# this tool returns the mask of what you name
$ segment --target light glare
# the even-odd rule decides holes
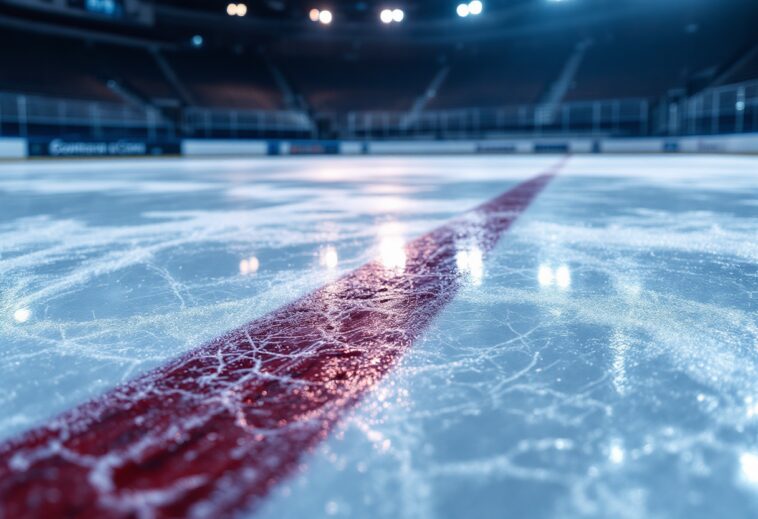
[[[241,260],[239,266],[239,271],[241,275],[248,275],[256,273],[260,267],[260,262],[258,258],[254,256],[250,256],[252,257]]]
[[[405,267],[407,258],[402,238],[394,236],[389,236],[382,239],[380,243],[380,260],[385,269],[393,271],[402,271]]]
[[[467,17],[469,14],[469,6],[466,4],[459,4],[456,10],[457,13],[459,17]]]
[[[539,285],[543,287],[556,286],[560,289],[566,289],[570,288],[572,282],[571,269],[565,264],[555,268],[548,264],[541,264],[538,269],[537,277]]]
[[[246,5],[241,3],[237,5],[237,16],[244,17],[247,13],[247,7]]]
[[[552,284],[554,279],[553,274],[552,268],[547,265],[540,265],[538,271],[538,281],[541,286],[548,286]]]
[[[227,5],[226,11],[229,16],[233,16],[237,15],[237,5],[233,3],[231,3]]]
[[[479,0],[472,0],[468,5],[469,13],[473,15],[480,15],[483,10],[483,3]]]
[[[380,15],[380,19],[382,23],[387,24],[391,23],[393,20],[393,12],[389,9],[385,9],[381,11]]]
[[[24,323],[28,321],[31,317],[32,313],[29,308],[20,308],[14,312],[13,319],[18,323]]]
[[[396,223],[392,222],[381,225],[379,229],[379,262],[389,272],[395,274],[401,273],[405,269],[407,258],[406,254],[402,227]]]
[[[404,11],[401,9],[394,9],[392,12],[392,20],[398,23],[402,22],[404,18]]]
[[[312,22],[318,22],[319,20],[320,13],[319,9],[313,8],[315,9],[311,9],[309,13],[309,17]]]
[[[758,484],[758,455],[750,452],[743,452],[739,458],[740,466],[743,478],[747,482],[754,485]]]
[[[562,265],[556,269],[555,273],[555,277],[556,285],[560,288],[566,288],[570,287],[571,283],[571,274],[570,270],[567,265]]]
[[[332,246],[328,246],[320,251],[320,255],[319,260],[321,266],[326,268],[332,270],[336,269],[339,263],[339,256],[336,248]]]
[[[464,275],[467,275],[473,285],[477,286],[481,285],[484,273],[483,260],[483,252],[478,246],[474,246],[469,249],[465,249],[459,250],[456,254],[456,264],[459,272]]]
[[[609,457],[610,461],[615,464],[622,464],[625,459],[625,452],[623,448],[619,445],[613,445],[610,450]]]

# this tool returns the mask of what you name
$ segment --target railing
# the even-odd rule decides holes
[[[706,90],[678,104],[670,104],[670,133],[675,134],[704,135],[713,134],[758,132],[758,81],[753,81],[731,85],[727,85]]]
[[[301,137],[312,136],[313,129],[308,116],[302,113],[283,111],[253,111],[192,108],[184,109],[176,121],[168,118],[157,109],[113,103],[51,98],[41,96],[5,93],[0,93],[0,136],[9,135],[25,137],[39,135],[69,136],[79,138],[142,138],[152,140],[173,139],[179,136],[220,137],[224,138],[277,136],[288,137]]]
[[[643,99],[627,99],[606,101],[567,103],[551,108],[529,105],[482,109],[478,108],[452,110],[426,111],[413,118],[402,112],[352,112],[348,114],[343,124],[339,125],[343,137],[351,139],[372,138],[389,138],[423,136],[436,138],[479,137],[496,134],[569,134],[646,135],[650,132],[649,119],[650,107],[648,101]]]
[[[404,112],[351,112],[345,115],[317,114],[313,117],[298,111],[233,110],[209,108],[186,108],[169,117],[157,109],[110,103],[58,99],[36,96],[0,93],[0,135],[29,136],[37,135],[88,138],[123,138],[170,139],[187,136],[203,138],[335,138],[350,139],[425,138],[446,139],[511,135],[586,135],[619,136],[676,135],[758,132],[758,81],[709,89],[687,99],[662,101],[654,104],[644,99],[632,99],[566,103],[550,108],[531,105],[505,107],[428,111],[415,115]]]
[[[81,137],[103,138],[112,135],[129,136],[140,135],[152,139],[174,136],[174,125],[168,121],[155,109],[145,109],[124,104],[50,98],[42,96],[0,93],[0,135],[32,136],[37,134],[74,135]]]
[[[315,128],[306,113],[294,111],[236,110],[215,109],[207,108],[189,108],[184,110],[183,117],[183,128],[187,134],[198,137],[215,138],[265,137],[315,137]]]

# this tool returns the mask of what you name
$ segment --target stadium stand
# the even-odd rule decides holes
[[[76,99],[117,102],[122,100],[106,87],[106,83],[92,72],[99,66],[95,47],[78,40],[23,33],[10,30],[3,30],[3,43],[0,47],[0,91],[19,93],[46,95]]]
[[[177,97],[170,85],[163,76],[147,49],[100,44],[93,47],[98,57],[98,62],[101,73],[101,79],[116,80],[122,83],[149,102],[154,103],[162,99],[171,99]]]
[[[277,109],[282,107],[281,94],[278,90],[265,63],[255,51],[225,50],[208,50],[210,51],[175,52],[166,55],[180,79],[187,85],[198,105],[222,108],[253,109]]]
[[[721,65],[729,60],[754,37],[749,27],[732,24],[730,19],[711,18],[704,24],[695,23],[683,24],[679,20],[659,19],[648,15],[640,18],[638,24],[620,23],[610,23],[595,27],[592,36],[594,43],[588,51],[576,78],[574,86],[567,95],[567,100],[588,100],[633,97],[659,98],[671,89],[686,88],[694,77],[705,78],[705,84],[714,76]],[[713,37],[727,30],[734,36],[726,40]],[[641,37],[641,31],[654,36]]]
[[[458,51],[453,59],[450,74],[435,98],[430,104],[430,108],[445,109],[478,106],[500,106],[514,104],[530,104],[538,102],[539,98],[558,75],[561,67],[570,54],[576,40],[573,35],[561,35],[548,41],[539,38],[529,37],[516,39],[494,48],[478,45]]]
[[[381,45],[323,42],[305,45],[284,42],[265,47],[265,51],[243,46],[218,46],[206,49],[185,48],[161,52],[163,57],[191,96],[189,104],[167,79],[149,48],[128,47],[6,30],[6,44],[0,50],[0,62],[5,73],[0,78],[0,90],[116,102],[124,100],[106,86],[108,80],[117,80],[122,87],[149,103],[164,101],[230,109],[282,109],[282,94],[260,52],[265,52],[270,61],[276,64],[314,111],[342,113],[357,110],[408,110],[442,65],[448,64],[451,71],[427,106],[428,110],[537,104],[560,72],[578,41],[592,41],[564,101],[580,101],[617,98],[659,98],[671,89],[685,88],[693,77],[708,78],[743,49],[752,37],[749,28],[733,27],[734,37],[726,40],[713,39],[712,32],[722,30],[723,20],[714,20],[711,25],[683,25],[670,20],[641,19],[640,24],[655,37],[638,38],[640,26],[607,22],[590,26],[513,36],[501,41],[464,43],[453,47],[386,42]],[[758,58],[755,53],[720,82],[741,81],[758,76]],[[28,63],[45,64],[31,68]]]
[[[353,48],[349,45],[337,47],[323,45],[310,48],[306,55],[300,50],[294,50],[289,47],[274,49],[277,62],[293,83],[302,92],[312,110],[328,112],[343,112],[355,110],[409,110],[415,98],[421,94],[439,67],[436,55],[432,52],[424,52],[414,48],[391,45],[387,48]]]
[[[740,59],[735,63],[735,67],[723,78],[722,83],[734,83],[748,81],[758,78],[758,42],[755,45],[750,47]]]
[[[164,3],[155,26],[146,31],[130,24],[101,26],[95,21],[61,31],[36,20],[17,22],[0,14],[5,46],[0,47],[0,94],[4,94],[0,131],[70,132],[73,125],[85,134],[90,113],[94,135],[105,130],[104,115],[127,107],[134,112],[129,126],[154,130],[158,121],[169,134],[240,137],[297,133],[324,137],[401,136],[414,132],[437,137],[487,133],[566,132],[638,135],[706,131],[692,121],[711,122],[712,131],[753,128],[754,88],[720,93],[714,102],[689,102],[686,113],[675,105],[709,89],[758,78],[758,52],[753,28],[741,18],[742,9],[756,9],[739,0],[724,9],[695,4],[685,13],[663,5],[654,15],[635,4],[634,16],[597,15],[582,5],[565,5],[558,25],[539,10],[520,11],[477,29],[475,24],[462,28],[453,21],[414,22],[413,32],[385,31],[366,19],[326,31],[315,30],[302,12],[304,27],[289,23],[288,37],[271,37],[266,27],[281,27],[269,19],[235,27],[222,12],[212,16],[199,8],[182,8],[177,1]],[[30,100],[35,106],[35,120],[13,95],[50,97]],[[92,108],[77,104],[61,111],[56,105],[77,99],[109,104]],[[200,21],[208,23],[205,38],[194,35]],[[686,117],[686,124],[674,125],[671,117]],[[34,23],[34,30],[22,30],[26,23]],[[445,33],[460,30],[452,39]],[[716,37],[728,31],[730,38]]]

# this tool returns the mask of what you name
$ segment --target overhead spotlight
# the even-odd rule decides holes
[[[309,17],[312,22],[317,22],[319,21],[320,13],[319,9],[314,8],[312,9],[311,9],[309,13]]]
[[[192,46],[196,48],[198,48],[202,47],[204,43],[204,37],[198,34],[199,35],[194,35],[191,40]]]
[[[328,10],[324,10],[319,12],[319,21],[323,24],[327,25],[331,23],[333,18],[332,13]]]
[[[238,4],[233,3],[229,3],[227,6],[226,11],[229,16],[237,16],[244,17],[247,13],[247,8],[246,4],[242,3]]]
[[[404,20],[405,14],[403,10],[398,8],[393,9],[383,9],[380,13],[380,19],[382,23],[387,24],[394,23],[392,22],[399,23]]]
[[[479,15],[482,13],[484,6],[483,2],[480,0],[473,0],[466,4],[463,3],[458,5],[456,11],[459,17],[466,17],[470,15],[475,16]]]

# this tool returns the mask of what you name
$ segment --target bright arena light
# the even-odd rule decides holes
[[[326,24],[327,25],[331,23],[333,18],[332,13],[328,10],[324,10],[319,12],[319,20],[322,24]]]
[[[484,6],[483,2],[480,0],[473,0],[466,4],[463,3],[458,5],[456,11],[459,17],[466,17],[470,15],[475,16],[479,15],[482,13]]]
[[[238,4],[230,3],[227,6],[226,11],[229,16],[237,16],[244,17],[247,13],[247,8],[246,4],[242,3]]]
[[[404,20],[405,14],[403,10],[398,8],[393,9],[384,9],[381,11],[379,16],[382,23],[387,24],[394,23],[392,22],[399,23]]]
[[[309,17],[312,22],[318,22],[319,20],[320,14],[320,10],[315,8],[311,9],[309,13]]]

